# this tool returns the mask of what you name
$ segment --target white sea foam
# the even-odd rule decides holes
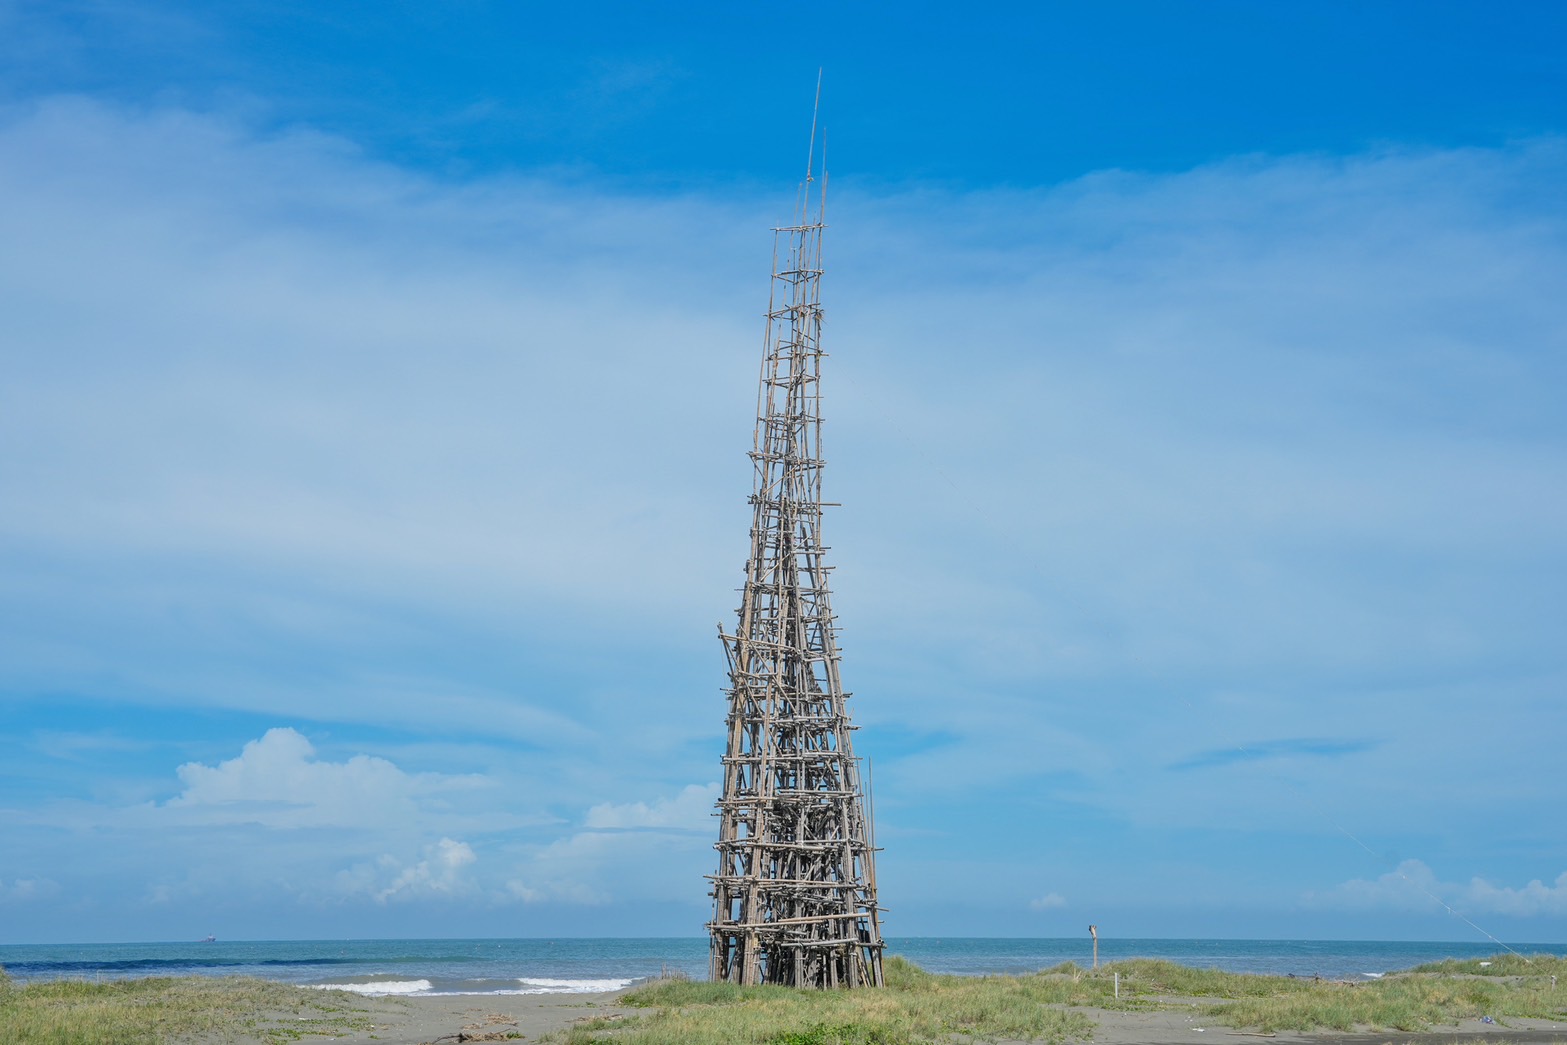
[[[517,993],[602,993],[621,989],[632,984],[635,980],[631,978],[619,979],[558,979],[521,977],[518,981],[524,989]]]
[[[329,989],[344,990],[369,996],[408,995],[430,991],[433,985],[428,979],[403,981],[380,981],[357,983],[331,983],[311,985],[318,989]]]

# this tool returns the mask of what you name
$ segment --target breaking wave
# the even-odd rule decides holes
[[[328,983],[311,985],[316,989],[331,989],[348,991],[369,996],[404,995],[416,994],[430,991],[433,985],[428,979],[402,981],[379,981],[352,983]]]
[[[634,978],[601,979],[557,979],[521,977],[518,981],[525,989],[518,993],[598,993],[614,991],[627,987],[636,982]]]

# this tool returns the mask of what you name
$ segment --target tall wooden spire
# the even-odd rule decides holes
[[[711,978],[743,984],[769,983],[821,988],[882,985],[882,948],[867,797],[853,750],[821,534],[822,510],[820,292],[826,179],[815,182],[815,121],[797,223],[774,229],[774,261],[753,449],[754,483],[750,552],[735,634],[720,633],[729,661],[728,737],[721,799],[714,918],[711,924]]]

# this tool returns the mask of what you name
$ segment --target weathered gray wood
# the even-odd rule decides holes
[[[773,271],[751,458],[755,477],[750,549],[735,633],[719,629],[729,665],[729,709],[717,848],[710,970],[714,980],[824,988],[883,985],[881,934],[871,826],[839,670],[841,660],[821,536],[822,507],[820,289],[826,182],[813,201],[814,173],[808,168],[797,224],[774,229]]]

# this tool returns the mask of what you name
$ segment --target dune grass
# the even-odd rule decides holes
[[[1420,965],[1408,970],[1413,973],[1438,973],[1452,975],[1510,976],[1557,976],[1559,981],[1567,978],[1567,958],[1549,954],[1524,955],[1517,953],[1504,953],[1489,957],[1463,960],[1451,959]]]
[[[1094,1023],[1081,1009],[1180,1011],[1263,1032],[1374,1029],[1420,1031],[1487,1015],[1502,1024],[1525,1016],[1567,1022],[1567,960],[1550,956],[1496,956],[1483,968],[1478,961],[1436,963],[1362,984],[1228,973],[1151,960],[1120,961],[1092,971],[1069,963],[1024,976],[961,977],[932,974],[896,956],[887,958],[885,990],[808,991],[675,980],[655,981],[625,995],[625,1004],[645,1010],[634,1018],[590,1020],[551,1037],[563,1045],[929,1045],[962,1037],[981,1040],[1083,1041],[1091,1036]],[[68,980],[16,985],[0,969],[0,1041],[10,1045],[160,1045],[183,1041],[221,1042],[242,1034],[276,1045],[372,1027],[367,1000],[345,992],[309,990],[252,978],[159,978],[92,983]]]
[[[1211,1006],[1203,1010],[1234,1026],[1255,1027],[1263,1031],[1329,1029],[1347,1031],[1361,1027],[1418,1031],[1456,1023],[1462,1019],[1489,1016],[1502,1025],[1515,1018],[1567,1019],[1567,983],[1552,987],[1549,975],[1508,979],[1442,973],[1414,972],[1389,976],[1368,984],[1297,981],[1269,996],[1256,996]]]
[[[1509,1018],[1567,1019],[1567,960],[1538,955],[1528,963],[1513,955],[1488,959],[1435,963],[1368,982],[1342,982],[1200,970],[1163,961],[1139,960],[1113,963],[1088,976],[1089,983],[1120,972],[1123,996],[1156,1004],[1176,998],[1197,999],[1196,1011],[1229,1025],[1263,1031],[1385,1029],[1416,1031],[1456,1024],[1460,1019],[1490,1016],[1504,1025]],[[1101,1001],[1085,1002],[1103,1007],[1116,1007]],[[1469,974],[1490,973],[1489,978]]]
[[[1478,961],[1436,963],[1373,981],[1351,983],[1229,973],[1193,969],[1166,962],[1139,961],[1114,963],[1099,973],[1121,971],[1123,987],[1145,998],[1176,996],[1214,1001],[1196,1006],[1198,1011],[1229,1025],[1263,1031],[1385,1029],[1416,1031],[1456,1024],[1460,1019],[1490,1016],[1501,1024],[1515,1018],[1567,1019],[1567,977],[1560,972],[1564,960],[1543,955],[1530,964],[1508,956],[1496,956],[1482,969]],[[1497,970],[1488,977],[1468,974],[1472,966],[1478,972]]]
[[[799,991],[784,987],[749,987],[678,980],[661,980],[627,994],[625,1004],[653,1010],[637,1019],[622,1021],[592,1021],[566,1031],[553,1039],[566,1045],[916,1045],[947,1040],[954,1033],[980,1038],[1006,1037],[1049,1042],[1086,1038],[1093,1023],[1080,1013],[1048,1006],[1059,988],[1040,991],[1047,981],[1039,977],[960,977],[932,975],[895,956],[886,960],[886,990]]]
[[[237,1033],[252,1035],[271,1045],[286,1045],[307,1036],[340,1034],[372,1026],[362,999],[347,992],[310,990],[253,978],[150,978],[94,982],[62,980],[17,985],[0,970],[0,1041],[10,1045],[156,1045],[194,1039],[222,1041]]]
[[[1385,1029],[1419,1031],[1487,1015],[1503,1024],[1519,1016],[1567,1020],[1567,980],[1554,959],[1523,966],[1527,973],[1499,972],[1487,977],[1466,974],[1465,962],[1358,984],[1202,970],[1158,960],[1123,960],[1093,971],[1068,963],[1025,976],[965,977],[934,975],[898,957],[886,961],[887,990],[821,992],[672,980],[658,981],[627,994],[625,1003],[652,1011],[638,1018],[587,1022],[553,1039],[565,1045],[924,1045],[961,1035],[980,1040],[1002,1038],[1053,1042],[1089,1039],[1094,1024],[1078,1007],[1112,1010],[1166,1009],[1199,1013],[1220,1023],[1263,1031]]]
[[[1540,955],[1527,962],[1515,956],[1498,956],[1482,969],[1479,961],[1435,963],[1373,981],[1350,983],[1200,970],[1165,961],[1137,960],[1113,963],[1091,974],[1067,964],[1046,973],[1071,973],[1082,980],[1066,1003],[1112,1008],[1143,1004],[1163,1006],[1176,999],[1195,999],[1197,1011],[1228,1025],[1263,1031],[1385,1029],[1416,1031],[1489,1015],[1499,1022],[1526,1017],[1567,1020],[1567,960]],[[1118,972],[1122,983],[1122,1002],[1105,1001],[1105,981]],[[1485,979],[1470,973],[1489,973]]]

